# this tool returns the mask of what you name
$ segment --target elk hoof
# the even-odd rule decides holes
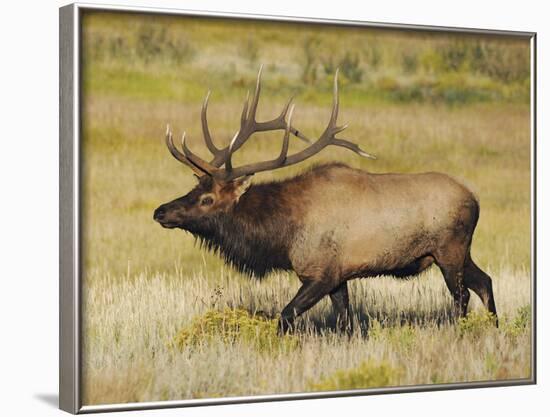
[[[287,334],[294,330],[293,325],[293,320],[288,318],[280,317],[278,324],[278,334],[282,336],[283,335]]]

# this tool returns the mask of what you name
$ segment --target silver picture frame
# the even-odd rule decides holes
[[[536,226],[536,87],[537,83],[536,64],[536,32],[525,32],[402,24],[308,18],[304,17],[276,16],[145,7],[137,7],[75,3],[59,8],[60,105],[59,170],[59,225],[59,271],[59,408],[73,414],[113,411],[136,410],[291,400],[296,400],[381,394],[524,385],[536,384]],[[531,267],[531,291],[533,326],[531,349],[531,377],[526,379],[421,385],[356,390],[234,397],[83,406],[81,399],[81,321],[82,317],[81,300],[81,213],[80,194],[82,179],[80,168],[82,156],[80,143],[81,125],[80,121],[81,85],[80,68],[81,16],[87,11],[135,12],[140,13],[225,18],[279,22],[294,22],[406,30],[447,32],[528,38],[531,46]]]

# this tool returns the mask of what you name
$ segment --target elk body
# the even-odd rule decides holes
[[[473,262],[470,252],[473,235],[479,215],[479,203],[471,191],[445,174],[437,173],[405,174],[373,174],[338,163],[318,165],[295,177],[280,181],[251,184],[251,174],[287,166],[303,161],[329,145],[345,147],[364,157],[372,157],[355,144],[334,136],[345,129],[336,125],[338,110],[338,83],[335,75],[333,108],[328,126],[320,137],[299,153],[287,155],[290,134],[308,142],[306,137],[291,125],[293,108],[288,102],[279,118],[266,122],[257,122],[255,117],[260,93],[260,70],[255,93],[249,108],[247,99],[242,113],[240,129],[226,148],[219,149],[214,145],[208,129],[206,115],[208,95],[203,106],[201,118],[205,143],[215,157],[208,163],[190,151],[183,136],[181,153],[173,143],[171,130],[167,130],[166,143],[174,157],[191,168],[199,179],[198,185],[189,193],[156,209],[153,218],[164,227],[184,229],[200,239],[206,247],[219,253],[228,263],[251,275],[262,277],[274,270],[293,270],[303,284],[296,295],[282,311],[279,323],[280,331],[285,332],[293,325],[294,319],[328,295],[336,311],[340,328],[351,330],[350,309],[347,281],[355,278],[385,275],[397,277],[409,277],[419,273],[435,263],[441,270],[459,315],[465,316],[471,289],[479,296],[488,310],[496,316],[491,278]],[[237,167],[232,167],[231,156],[255,131],[284,130],[281,154],[274,160]]]

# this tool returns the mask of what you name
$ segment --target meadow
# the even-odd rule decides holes
[[[84,17],[83,46],[83,270],[84,404],[94,404],[216,397],[453,382],[527,378],[531,375],[530,166],[529,54],[528,41],[381,30],[247,22],[123,14],[92,13]],[[298,333],[280,339],[275,333],[274,319],[300,284],[292,273],[275,273],[260,282],[240,274],[197,246],[192,236],[181,231],[163,229],[151,219],[153,211],[160,204],[187,193],[196,181],[189,171],[170,156],[163,142],[167,122],[178,135],[187,130],[190,148],[207,157],[200,133],[200,105],[207,90],[212,90],[208,121],[217,144],[225,145],[237,128],[242,102],[261,62],[265,65],[263,89],[258,112],[261,120],[277,115],[290,94],[295,94],[294,124],[312,138],[321,133],[330,114],[330,80],[336,67],[340,68],[341,123],[350,123],[346,136],[379,159],[366,161],[341,148],[328,149],[305,164],[257,175],[254,181],[284,178],[305,170],[310,163],[337,160],[373,172],[443,171],[460,179],[476,192],[481,202],[481,215],[471,251],[478,264],[492,276],[501,326],[496,330],[473,295],[468,318],[457,322],[451,315],[452,300],[436,267],[411,280],[377,278],[352,281],[350,289],[356,330],[350,338],[334,333],[335,319],[327,299],[304,315]],[[235,156],[236,164],[273,158],[280,151],[280,133],[259,134]],[[304,145],[293,140],[291,153]]]

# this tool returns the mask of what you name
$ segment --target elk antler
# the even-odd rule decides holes
[[[201,176],[206,175],[204,174],[209,174],[209,171],[199,168],[199,166],[191,162],[192,161],[188,158],[177,149],[173,142],[173,136],[169,125],[167,125],[166,134],[165,138],[166,144],[170,152],[177,160],[190,167],[194,171],[196,175]],[[185,131],[182,137],[182,147],[185,143]]]
[[[248,96],[244,104],[241,119],[241,126],[227,147],[219,149],[214,145],[208,129],[206,116],[209,94],[207,94],[201,113],[202,124],[205,143],[214,156],[211,162],[207,162],[191,152],[185,144],[185,133],[182,139],[183,154],[176,149],[172,141],[172,135],[170,130],[167,131],[167,144],[173,156],[180,161],[191,167],[195,172],[210,175],[218,179],[228,181],[243,176],[293,165],[311,157],[328,145],[332,145],[344,147],[364,157],[375,159],[375,157],[361,150],[358,145],[344,139],[335,138],[335,135],[346,129],[348,125],[340,126],[336,125],[339,108],[338,85],[338,69],[335,74],[333,92],[333,105],[330,120],[325,130],[319,138],[309,146],[298,153],[288,156],[288,149],[290,133],[310,143],[308,139],[291,125],[294,106],[291,106],[292,97],[287,103],[278,117],[270,121],[256,122],[256,113],[261,86],[261,75],[262,69],[260,67],[253,99],[249,109]],[[254,132],[285,129],[281,152],[276,159],[233,168],[231,159],[233,154],[251,137]],[[288,121],[284,120],[288,113]],[[224,169],[220,168],[224,164]]]
[[[256,113],[260,95],[263,64],[259,70],[252,102],[249,107],[249,94],[248,94],[243,106],[241,117],[241,125],[237,135],[237,139],[234,144],[232,152],[238,150],[251,135],[256,132],[278,130],[282,130],[286,129],[286,123],[285,119],[292,97],[287,103],[278,117],[272,120],[261,122],[256,121]],[[228,146],[222,149],[217,148],[214,144],[208,127],[207,114],[209,99],[211,92],[209,91],[206,96],[201,111],[201,123],[205,144],[214,157],[210,162],[211,165],[217,168],[221,167],[225,163],[230,152],[230,147]],[[308,138],[296,129],[291,126],[291,131],[294,135],[307,143],[311,142]]]

